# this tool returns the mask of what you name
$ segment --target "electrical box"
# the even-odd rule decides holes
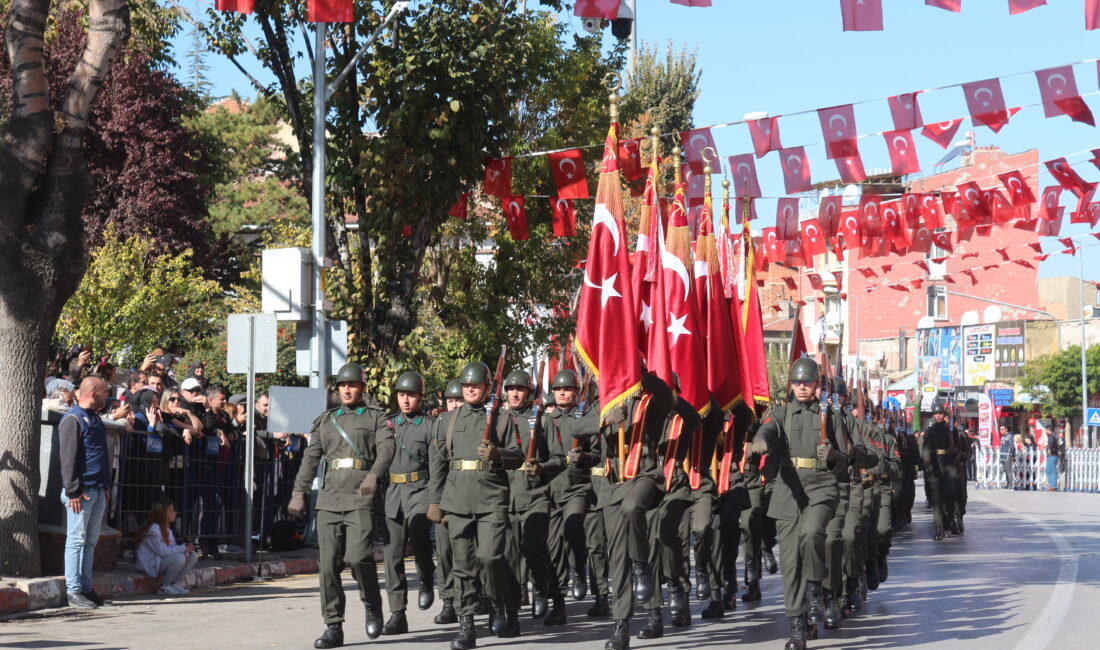
[[[309,249],[301,247],[280,249],[271,249],[262,251],[262,312],[274,314],[279,321],[304,321],[310,318],[312,301],[312,255]]]

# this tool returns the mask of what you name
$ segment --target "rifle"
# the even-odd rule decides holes
[[[582,405],[587,410],[587,400],[590,387],[591,376],[590,372],[585,374],[577,401],[577,408],[581,409]],[[571,449],[579,449],[581,442],[579,438],[574,437],[571,444]]]
[[[542,415],[544,404],[542,388],[540,382],[544,368],[545,360],[539,363],[537,378],[535,385],[536,398],[533,400],[534,408],[535,424],[530,436],[527,447],[525,461],[524,465],[534,465],[536,458],[536,442],[542,434]]]
[[[493,380],[495,384],[493,395],[493,402],[487,414],[485,427],[481,441],[481,445],[490,445],[492,433],[496,423],[502,401],[503,381],[503,374],[506,357],[507,345],[502,345],[501,353],[497,363]]]
[[[828,444],[827,434],[829,385],[829,377],[828,356],[825,347],[825,332],[823,326],[818,347],[818,364],[821,371],[820,393],[820,423],[819,446]]]

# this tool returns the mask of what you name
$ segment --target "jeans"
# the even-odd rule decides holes
[[[197,562],[198,558],[195,552],[188,554],[181,552],[162,558],[160,568],[160,572],[164,575],[163,585],[178,584],[187,573],[193,569]]]
[[[1048,485],[1048,488],[1057,489],[1057,464],[1059,460],[1057,456],[1048,456],[1046,460],[1046,473]]]
[[[68,499],[63,490],[60,497],[65,508],[67,519],[67,532],[64,557],[66,588],[69,593],[87,592],[92,590],[92,571],[94,559],[94,551],[106,513],[107,499],[104,490],[100,488],[85,488],[81,501],[81,511],[75,514],[68,506]]]

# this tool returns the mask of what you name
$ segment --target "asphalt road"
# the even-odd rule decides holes
[[[860,648],[1073,649],[1100,648],[1100,561],[1100,495],[972,490],[965,536],[933,543],[930,516],[921,503],[915,510],[913,524],[895,538],[889,581],[872,593],[861,614],[845,620],[843,629],[822,634],[811,648]],[[141,597],[125,599],[90,613],[54,610],[0,623],[0,648],[83,648],[106,650],[117,648],[310,648],[323,627],[318,614],[317,576],[300,576],[263,583],[240,584],[200,591],[181,598]],[[720,621],[704,621],[697,616],[704,603],[692,603],[695,615],[691,628],[667,628],[664,639],[631,642],[637,648],[717,648],[733,644],[745,648],[781,648],[788,632],[782,612],[780,575],[766,575],[762,585],[765,600],[751,607],[743,605]],[[488,634],[480,616],[478,647],[602,647],[611,626],[610,620],[590,620],[583,614],[589,603],[569,601],[569,625],[549,629],[523,615],[523,637],[500,640]],[[392,648],[446,648],[456,626],[436,626],[431,622],[439,604],[427,612],[409,609],[411,634],[368,641],[363,630],[363,615],[349,574],[345,574],[350,606],[345,632],[349,647],[376,645]],[[642,626],[636,615],[632,629]]]

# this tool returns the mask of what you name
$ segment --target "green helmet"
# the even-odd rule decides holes
[[[408,371],[401,374],[396,381],[394,388],[395,391],[404,391],[417,393],[422,395],[424,392],[424,381],[422,377],[419,373],[412,371]]]
[[[504,382],[504,387],[507,388],[515,386],[525,387],[532,390],[534,387],[530,373],[524,370],[517,369],[512,371],[507,377]]]
[[[836,394],[842,396],[847,396],[848,393],[846,381],[841,377],[835,377],[833,380],[834,385],[833,389]]]
[[[938,402],[933,405],[932,414],[943,414],[946,412],[943,404]]]
[[[551,386],[553,388],[579,388],[579,381],[577,373],[575,371],[567,369],[562,369],[557,372],[554,377]]]
[[[789,377],[790,381],[800,380],[805,381],[818,381],[820,376],[819,366],[814,360],[807,357],[803,357],[796,360],[791,367]]]
[[[482,362],[469,362],[463,369],[460,374],[458,379],[461,384],[487,384],[491,383],[489,366]]]
[[[453,380],[449,381],[446,387],[444,395],[446,398],[463,399],[462,389],[462,385],[460,381],[454,378]]]
[[[336,384],[348,382],[357,382],[365,385],[364,377],[364,372],[362,366],[356,363],[345,363],[339,370],[336,376]]]

